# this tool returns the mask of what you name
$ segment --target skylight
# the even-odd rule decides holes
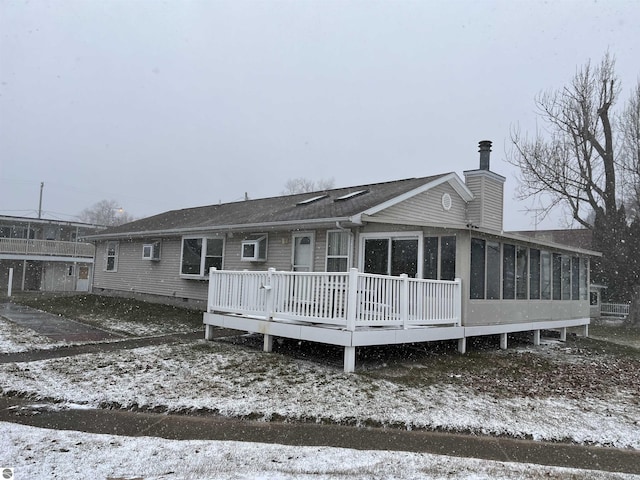
[[[320,200],[324,198],[328,197],[328,194],[324,194],[313,197],[297,202],[296,206],[297,205],[306,205]]]
[[[364,190],[359,190],[351,192],[336,198],[335,201],[341,201],[346,200],[365,194],[369,192],[370,191],[366,189]]]

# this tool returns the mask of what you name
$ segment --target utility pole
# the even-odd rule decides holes
[[[38,219],[41,219],[42,213],[42,202],[43,194],[44,182],[41,182],[40,187],[39,205],[38,214]]]

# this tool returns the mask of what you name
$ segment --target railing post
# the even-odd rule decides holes
[[[265,305],[266,303],[265,319],[270,321],[273,317],[273,307],[274,301],[272,289],[272,278],[276,268],[269,268],[267,272],[267,283],[263,287],[265,290],[266,300]]]
[[[350,331],[355,331],[356,315],[357,306],[358,272],[358,268],[352,268],[349,270],[348,285],[347,310],[347,323],[346,328]]]
[[[461,325],[462,297],[461,278],[455,278],[454,304],[454,316],[456,319],[456,325],[459,326]]]
[[[12,292],[13,274],[14,270],[13,268],[9,268],[8,279],[8,284],[7,295],[9,298],[12,296]]]
[[[211,267],[209,271],[209,283],[208,288],[207,307],[207,311],[209,314],[212,310],[214,291],[215,293],[215,282],[214,277],[215,279],[214,271],[216,271],[216,267]]]
[[[400,302],[400,318],[404,329],[408,329],[409,291],[409,283],[407,274],[400,274],[401,281]]]

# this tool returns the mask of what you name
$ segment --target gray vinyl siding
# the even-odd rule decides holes
[[[459,225],[466,225],[466,203],[447,182],[386,209],[376,214],[372,215],[372,218],[397,223]],[[446,193],[450,195],[452,203],[450,210],[444,210],[442,203],[442,196]]]
[[[503,184],[497,182],[493,182],[488,179],[485,180],[483,209],[482,216],[482,222],[484,227],[490,229],[501,231],[503,227]]]
[[[568,301],[557,300],[553,301],[539,300],[462,300],[466,304],[463,326],[477,326],[537,322],[566,319],[590,317],[590,312],[589,300],[574,300]]]
[[[476,174],[469,174],[466,179],[466,185],[472,192],[475,198],[469,203],[468,210],[468,214],[469,222],[479,227],[499,231],[503,229],[503,183],[489,174],[485,175],[474,172]]]
[[[162,239],[161,248],[161,259],[157,261],[142,260],[142,246],[152,240],[136,241],[119,241],[117,272],[105,272],[105,256],[106,242],[98,243],[96,251],[96,262],[93,285],[95,289],[102,289],[120,291],[128,293],[138,293],[199,300],[207,300],[207,282],[199,280],[185,279],[180,277],[181,238]]]
[[[182,237],[161,240],[161,259],[157,261],[142,260],[143,245],[157,239],[150,239],[134,241],[119,241],[117,271],[109,272],[105,269],[106,242],[100,242],[96,248],[96,265],[92,287],[98,292],[104,290],[202,300],[206,300],[208,281],[184,278],[180,276]],[[267,262],[247,262],[241,260],[241,241],[249,236],[245,234],[235,234],[225,239],[223,269],[230,270],[249,270],[262,271],[271,268],[287,271],[292,270],[292,232],[272,232],[268,233]],[[326,230],[315,230],[314,271],[324,271],[326,260]]]

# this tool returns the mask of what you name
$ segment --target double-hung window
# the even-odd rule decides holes
[[[185,237],[182,241],[181,268],[181,274],[188,278],[201,278],[206,277],[211,267],[222,269],[223,264],[224,238],[192,237]]]
[[[331,272],[344,272],[348,271],[349,265],[349,257],[350,233],[343,231],[329,231],[327,234],[327,250],[326,271]]]
[[[114,241],[107,242],[105,258],[105,271],[116,272],[117,270],[118,261],[119,243]]]

